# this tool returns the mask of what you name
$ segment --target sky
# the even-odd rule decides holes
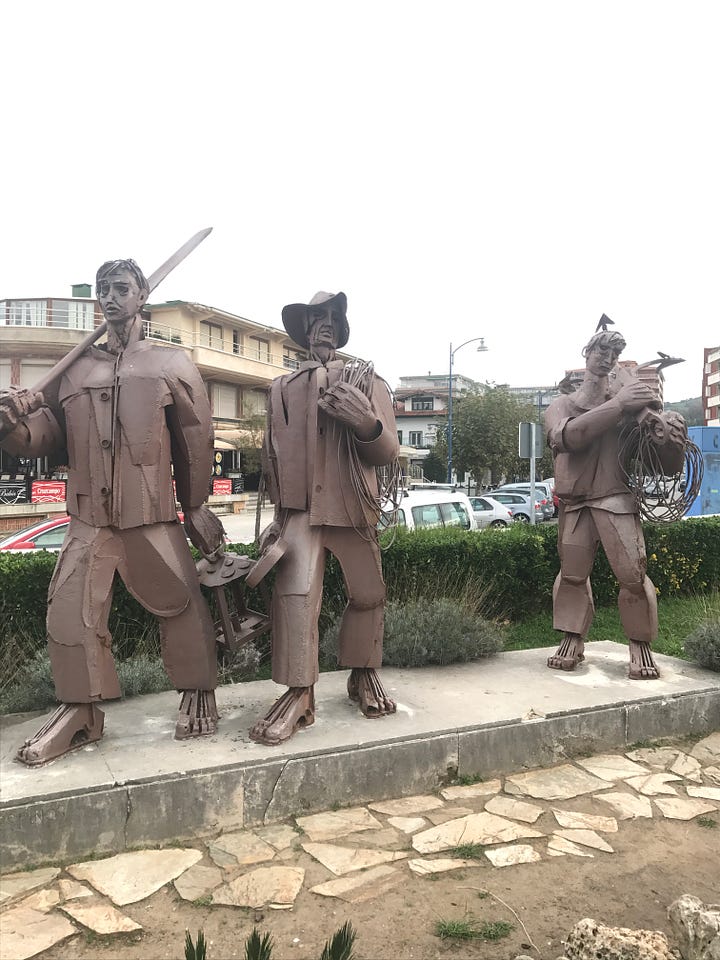
[[[450,350],[479,336],[485,338],[486,353],[469,343],[454,354],[454,371],[474,379],[516,385],[555,384],[568,368],[583,366],[581,350],[605,312],[628,342],[623,359],[652,360],[659,350],[686,359],[666,373],[665,400],[700,396],[703,348],[720,343],[720,138],[718,134],[720,7],[716,2],[534,0],[382,0],[267,0],[115,2],[4,3],[0,13],[3,140],[0,193],[0,297],[70,296],[71,283],[93,282],[97,265],[110,258],[133,257],[148,275],[197,230],[212,225],[213,233],[157,290],[150,301],[190,299],[278,328],[283,304],[308,301],[318,290],[348,294],[349,351],[370,361],[394,387],[401,376],[448,373]]]

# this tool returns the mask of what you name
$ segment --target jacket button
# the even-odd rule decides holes
[[[109,392],[107,391],[102,391],[100,394],[100,399],[104,401],[105,401],[109,400],[110,396]]]
[[[103,486],[100,491],[103,496],[108,496],[110,493],[110,488]]]
[[[317,484],[315,488],[316,492],[320,492],[322,490],[322,486],[321,484]]]
[[[101,447],[105,449],[106,449],[110,447],[110,440],[106,439],[102,439],[104,440],[101,440]]]

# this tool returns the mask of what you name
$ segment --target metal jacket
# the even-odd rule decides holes
[[[116,355],[92,346],[70,368],[61,379],[56,401],[28,416],[3,442],[3,447],[16,456],[32,457],[67,448],[68,458],[67,512],[94,527],[113,526],[124,529],[152,523],[174,521],[177,516],[172,481],[174,475],[178,499],[185,510],[201,505],[207,498],[213,451],[212,419],[206,389],[194,364],[183,351],[140,340]]]
[[[637,511],[634,494],[629,489],[624,468],[629,464],[621,461],[634,455],[635,448],[627,448],[623,441],[623,431],[636,424],[636,415],[624,413],[618,405],[616,422],[610,426],[597,423],[597,413],[605,404],[588,409],[578,399],[581,395],[579,391],[572,394],[560,396],[551,403],[545,414],[545,426],[548,443],[554,455],[555,490],[566,509],[576,509],[585,505],[593,506],[616,513],[631,513]],[[684,447],[668,441],[664,448],[656,448],[657,456],[669,475],[682,468]],[[638,377],[624,368],[616,367],[609,376],[607,401],[611,401],[623,386]],[[582,439],[569,443],[566,427],[572,421],[583,425]]]
[[[384,380],[374,376],[369,399],[374,413],[381,426],[378,438],[367,442],[360,442],[350,430],[318,408],[317,402],[322,392],[340,380],[345,363],[341,360],[332,360],[325,366],[314,361],[305,361],[295,373],[276,378],[271,385],[266,433],[263,455],[265,471],[272,501],[281,508],[309,511],[311,525],[351,526],[374,526],[378,518],[358,497],[350,463],[350,445],[357,452],[361,472],[373,497],[378,494],[375,467],[389,464],[397,455],[399,447],[390,392]]]

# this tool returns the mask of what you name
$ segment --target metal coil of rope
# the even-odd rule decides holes
[[[397,457],[389,465],[376,468],[378,496],[369,488],[357,448],[352,430],[336,423],[335,428],[343,431],[342,442],[347,455],[352,493],[355,501],[360,503],[365,514],[375,516],[377,521],[382,517],[394,518],[399,505],[400,469]],[[375,380],[380,381],[387,389],[392,398],[392,392],[386,382],[375,375],[373,362],[358,360],[352,360],[345,364],[341,376],[341,381],[353,386],[370,398]],[[358,533],[366,539],[371,539],[365,530],[356,528]],[[383,510],[383,505],[389,503],[393,505],[391,510]],[[340,456],[340,445],[337,452]]]
[[[682,519],[699,493],[701,486],[704,466],[702,453],[696,444],[688,438],[685,444],[684,465],[681,471],[671,476],[664,474],[657,445],[653,440],[650,424],[646,422],[625,429],[620,436],[619,460],[629,488],[633,492],[641,519],[657,523],[671,523]]]

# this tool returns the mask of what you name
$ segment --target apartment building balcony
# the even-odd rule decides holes
[[[2,346],[2,352],[5,357],[21,357],[26,356],[58,358],[80,343],[94,327],[94,323],[80,327],[60,326],[51,322],[22,325],[0,323],[0,342]]]
[[[186,350],[202,373],[208,377],[221,376],[251,384],[266,386],[271,379],[290,369],[296,369],[300,362],[293,357],[229,341],[211,342],[206,336],[194,334],[186,329],[162,324],[147,318],[144,322],[144,334],[147,339]],[[70,323],[66,312],[58,314],[47,310],[43,315],[21,320],[0,319],[0,351],[6,359],[40,359],[50,364],[66,354],[86,337],[103,319],[90,314],[75,323]]]

